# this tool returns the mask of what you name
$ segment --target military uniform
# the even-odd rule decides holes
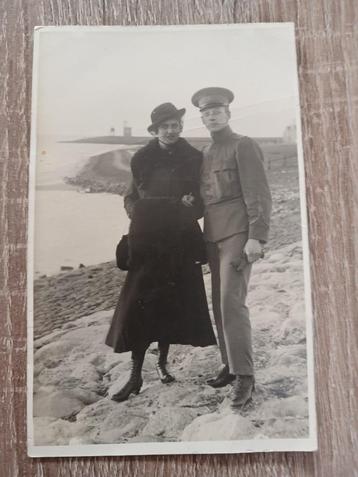
[[[204,149],[204,157],[201,178],[201,193],[205,208],[204,217],[204,236],[207,242],[208,255],[212,278],[212,293],[213,309],[223,363],[228,366],[232,375],[253,375],[251,328],[246,300],[252,264],[248,263],[243,253],[246,242],[250,238],[258,240],[262,243],[267,242],[271,207],[271,196],[264,168],[263,155],[257,143],[250,138],[235,134],[228,125],[222,129],[211,133],[212,143]],[[207,107],[225,106],[234,99],[232,93],[220,88],[208,88],[193,95],[192,102],[202,110]]]

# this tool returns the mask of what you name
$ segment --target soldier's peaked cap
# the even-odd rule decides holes
[[[211,107],[223,106],[227,106],[233,101],[234,97],[233,92],[228,89],[220,87],[208,87],[198,90],[192,97],[192,104],[197,107],[202,111]]]

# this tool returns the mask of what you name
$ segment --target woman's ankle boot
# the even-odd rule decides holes
[[[121,402],[127,400],[132,393],[139,394],[141,388],[143,383],[142,375],[141,375],[144,358],[145,354],[145,350],[143,351],[132,351],[132,367],[130,377],[127,383],[115,394],[110,398],[117,402]]]
[[[162,383],[167,384],[171,382],[175,381],[175,377],[168,373],[168,372],[166,368],[168,352],[169,352],[169,344],[167,343],[163,343],[159,342],[158,344],[159,352],[159,356],[158,361],[156,365],[156,369],[159,377]]]

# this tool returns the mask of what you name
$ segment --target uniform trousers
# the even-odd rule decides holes
[[[237,234],[216,242],[207,242],[208,259],[211,272],[212,288],[212,297],[213,311],[217,329],[220,349],[223,363],[229,366],[230,373],[237,375],[253,375],[253,363],[252,350],[251,327],[249,316],[249,311],[246,305],[248,286],[252,265],[243,260],[242,253],[248,238],[247,232]]]

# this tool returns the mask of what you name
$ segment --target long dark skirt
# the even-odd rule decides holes
[[[106,340],[106,344],[112,347],[115,352],[125,352],[141,347],[146,347],[150,342],[163,341],[168,343],[198,346],[205,346],[217,344],[210,319],[202,274],[201,266],[188,259],[184,261],[173,275],[164,258],[162,265],[157,262],[147,263],[128,272],[119,299]]]
[[[216,342],[209,315],[201,268],[195,261],[193,250],[195,242],[192,238],[201,231],[194,220],[188,225],[183,214],[187,214],[185,208],[176,201],[158,198],[138,200],[135,206],[129,232],[129,268],[113,318],[106,342],[116,352],[124,352],[145,346],[152,342],[163,341],[170,343],[204,346],[215,344]]]

